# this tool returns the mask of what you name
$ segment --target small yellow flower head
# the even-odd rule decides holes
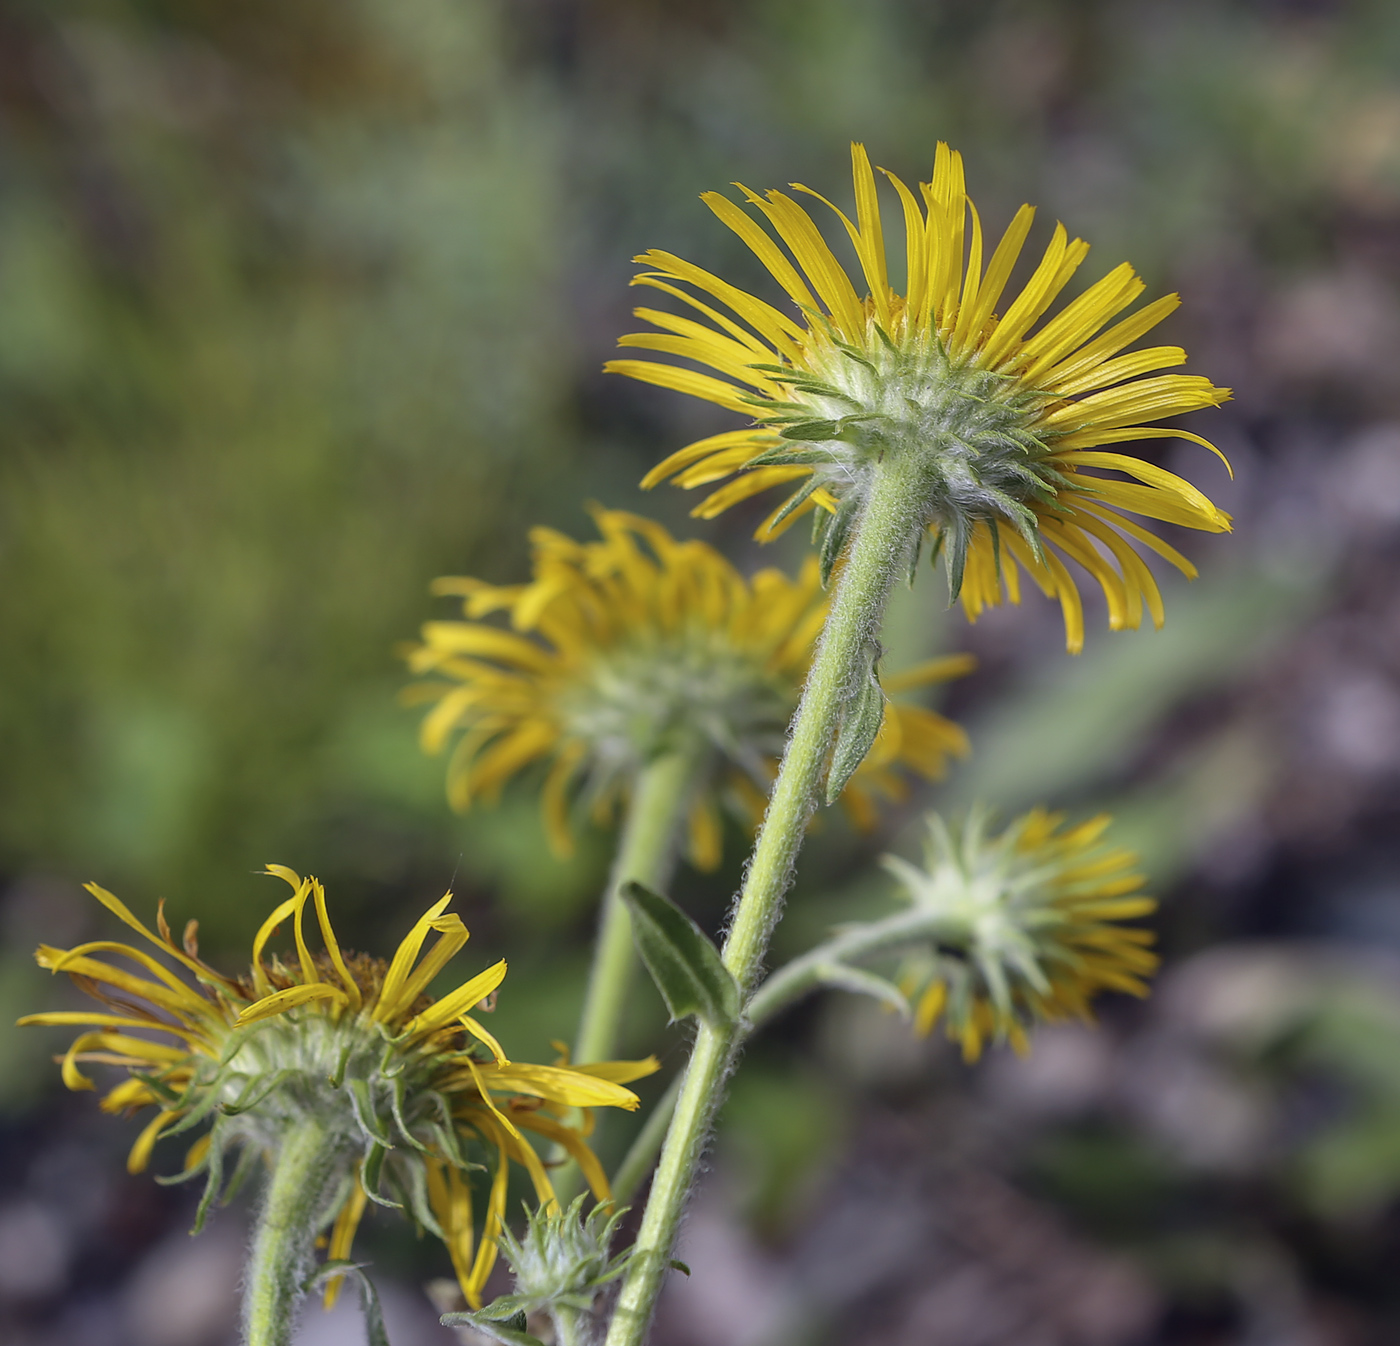
[[[937,815],[930,815],[924,868],[891,855],[882,862],[899,881],[911,906],[930,917],[931,948],[905,965],[901,989],[914,1001],[916,1030],[927,1035],[942,1016],[948,1036],[961,1044],[966,1060],[976,1060],[986,1040],[1007,1041],[1021,1054],[1028,1050],[1027,1030],[1036,1022],[1090,1017],[1089,1002],[1101,989],[1147,995],[1145,981],[1160,961],[1149,949],[1155,938],[1151,931],[1119,924],[1151,913],[1158,904],[1143,894],[1134,853],[1097,846],[1111,819],[1105,814],[1063,831],[1064,815],[1033,809],[997,836],[989,835],[987,814],[975,811],[955,836]]]
[[[690,753],[702,764],[689,819],[689,856],[702,869],[720,860],[720,798],[748,821],[759,816],[828,606],[812,559],[794,580],[771,568],[746,579],[713,547],[675,539],[656,522],[623,512],[596,510],[601,541],[581,543],[547,528],[533,529],[533,580],[502,588],[469,577],[439,580],[435,591],[462,596],[465,620],[428,623],[409,657],[412,670],[440,678],[409,690],[415,698],[435,701],[421,730],[424,748],[433,753],[461,731],[448,771],[449,798],[458,809],[495,796],[504,782],[537,759],[550,762],[541,801],[552,847],[562,856],[571,852],[570,801],[577,795],[604,819],[647,763],[669,750]],[[860,825],[874,821],[876,798],[902,796],[905,770],[932,780],[942,774],[948,754],[966,755],[967,741],[960,727],[918,705],[887,703],[881,734],[845,792],[844,801]],[[953,655],[885,679],[885,690],[895,692],[966,673],[973,661]],[[506,613],[509,626],[481,619]]]
[[[1006,289],[1035,215],[1023,205],[985,263],[981,220],[965,189],[961,156],[939,143],[932,178],[915,192],[887,172],[901,202],[906,236],[906,293],[892,289],[874,173],[863,146],[853,145],[856,221],[809,188],[793,185],[833,209],[853,244],[864,279],[864,295],[832,252],[810,215],[790,195],[739,188],[767,229],[724,196],[708,192],[701,199],[755,254],[798,310],[796,318],[679,257],[655,249],[635,259],[649,268],[634,279],[687,303],[703,321],[645,307],[636,314],[662,330],[625,336],[620,343],[707,366],[723,377],[648,359],[611,361],[607,369],[705,399],[754,419],[754,426],[709,437],[672,454],[643,480],[646,487],[670,477],[687,489],[731,478],[693,511],[706,518],[773,487],[797,488],[759,530],[768,537],[813,508],[827,565],[837,556],[882,464],[895,457],[915,461],[923,502],[918,535],[909,540],[914,562],[926,525],[970,620],[1004,598],[1019,602],[1019,567],[1062,605],[1070,650],[1083,646],[1080,592],[1064,561],[1076,563],[1104,589],[1113,628],[1138,627],[1145,607],[1159,627],[1163,619],[1161,595],[1139,552],[1147,548],[1192,577],[1192,563],[1124,513],[1214,532],[1228,531],[1230,518],[1183,478],[1103,446],[1151,438],[1185,438],[1216,450],[1199,436],[1150,423],[1223,402],[1229,394],[1202,377],[1159,373],[1187,359],[1178,346],[1123,352],[1177,307],[1177,295],[1166,296],[1109,326],[1145,289],[1128,264],[1122,264],[1047,321],[1040,322],[1083,261],[1089,247],[1059,226],[1021,293]]]
[[[129,1171],[144,1170],[156,1139],[213,1123],[189,1150],[181,1179],[208,1172],[198,1223],[221,1192],[228,1151],[242,1151],[230,1189],[261,1159],[274,1157],[290,1128],[309,1117],[329,1136],[327,1161],[338,1173],[320,1220],[329,1228],[328,1259],[345,1259],[368,1201],[399,1206],[447,1244],[467,1299],[475,1306],[496,1257],[511,1162],[526,1169],[542,1206],[554,1205],[552,1186],[528,1135],[560,1145],[574,1157],[600,1200],[608,1196],[606,1177],[579,1130],[565,1122],[576,1108],[637,1106],[637,1097],[622,1085],[656,1070],[656,1061],[606,1062],[569,1068],[511,1062],[473,1012],[493,998],[507,971],[501,961],[434,1001],[426,988],[469,938],[459,917],[446,912],[451,893],[430,907],[387,962],[341,950],[331,926],[322,885],[281,866],[268,867],[294,889],[257,932],[249,975],[229,979],[199,958],[193,922],[177,947],[161,910],[153,933],[114,896],[92,883],[87,889],[164,957],[106,939],[66,950],[41,945],[35,957],[41,966],[68,975],[109,1012],[67,1011],[27,1015],[19,1024],[85,1025],[62,1059],[63,1080],[71,1090],[96,1087],[80,1068],[86,1061],[121,1067],[128,1077],[107,1092],[100,1106],[112,1114],[159,1108],[130,1151]],[[471,1172],[493,1170],[479,1241],[472,1219]],[[291,924],[296,954],[288,962],[264,952],[277,927]],[[309,903],[314,907],[323,947],[311,951],[302,919]],[[114,954],[144,970],[140,976],[93,954]]]

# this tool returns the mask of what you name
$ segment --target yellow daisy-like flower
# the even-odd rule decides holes
[[[699,868],[712,868],[720,859],[719,797],[725,797],[750,822],[759,816],[828,606],[813,560],[794,579],[768,568],[746,580],[719,552],[699,541],[679,541],[654,521],[619,511],[596,510],[601,541],[581,543],[547,528],[533,529],[533,580],[504,588],[469,578],[439,579],[434,591],[463,597],[465,620],[428,623],[408,659],[414,671],[443,678],[410,689],[410,696],[436,701],[422,726],[423,747],[434,753],[461,730],[449,767],[449,796],[459,810],[495,795],[506,780],[536,760],[550,761],[541,803],[551,844],[559,855],[571,850],[570,800],[579,792],[604,819],[647,762],[668,751],[690,752],[707,764],[689,807],[689,856]],[[877,797],[903,797],[906,771],[931,779],[942,775],[948,755],[966,755],[967,740],[961,728],[924,707],[890,702],[872,751],[847,787],[844,800],[859,824],[873,822]],[[934,660],[884,680],[894,693],[968,672],[973,662],[967,655]],[[508,613],[510,628],[480,619]]]
[[[445,1241],[467,1298],[475,1306],[498,1253],[511,1163],[525,1168],[544,1207],[555,1202],[549,1177],[528,1135],[560,1145],[576,1159],[599,1200],[608,1197],[607,1180],[578,1128],[566,1122],[578,1108],[637,1107],[637,1097],[622,1085],[656,1070],[656,1060],[606,1062],[569,1068],[512,1062],[473,1012],[493,998],[507,971],[500,961],[435,1001],[426,989],[469,938],[447,895],[427,910],[388,962],[342,950],[331,927],[322,884],[279,865],[268,868],[294,889],[256,933],[248,976],[227,978],[199,958],[193,921],[177,946],[160,907],[153,933],[114,896],[93,883],[87,890],[167,960],[127,944],[102,939],[65,950],[43,945],[35,953],[40,966],[68,975],[108,1012],[66,1011],[27,1015],[19,1024],[84,1026],[61,1060],[63,1081],[72,1090],[96,1088],[81,1066],[92,1061],[129,1072],[100,1102],[110,1114],[158,1108],[128,1155],[131,1173],[145,1169],[156,1139],[213,1123],[189,1150],[182,1178],[208,1173],[198,1225],[222,1190],[227,1152],[242,1151],[230,1190],[262,1159],[274,1161],[292,1128],[310,1118],[324,1135],[313,1223],[329,1229],[328,1260],[346,1259],[367,1202],[400,1206]],[[471,1173],[493,1169],[479,1238],[475,1239]],[[295,958],[264,957],[268,941],[285,922],[293,928]],[[303,918],[309,902],[314,908],[323,946],[314,953],[307,944]],[[116,955],[142,971],[132,972],[94,954]]]
[[[1027,1029],[1037,1022],[1090,1017],[1089,1001],[1100,991],[1114,990],[1142,997],[1159,960],[1149,947],[1156,938],[1150,930],[1120,924],[1154,912],[1156,901],[1142,894],[1136,854],[1123,849],[1105,849],[1098,845],[1111,820],[1104,814],[1065,830],[1064,815],[1036,808],[996,836],[989,835],[987,814],[975,811],[955,836],[938,816],[931,814],[923,869],[890,855],[882,863],[901,883],[906,899],[929,920],[930,947],[906,963],[900,987],[913,1002],[916,1029],[926,1035],[942,1017],[949,1037],[960,1043],[966,1060],[976,1060],[986,1040],[1007,1041],[1020,1053],[1028,1049]]]
[[[1006,598],[1019,602],[1019,567],[1062,606],[1070,650],[1083,647],[1082,600],[1065,560],[1081,566],[1105,591],[1112,628],[1138,627],[1144,608],[1162,625],[1162,596],[1139,551],[1153,551],[1190,577],[1197,573],[1186,557],[1126,515],[1135,514],[1209,532],[1228,531],[1230,518],[1181,476],[1103,446],[1151,438],[1186,438],[1219,453],[1199,435],[1150,423],[1223,402],[1229,393],[1202,377],[1158,372],[1185,362],[1183,349],[1167,345],[1123,353],[1178,306],[1178,296],[1167,295],[1108,327],[1145,289],[1129,264],[1121,264],[1046,322],[1039,322],[1082,263],[1089,247],[1058,226],[1036,269],[1018,295],[1007,288],[1032,223],[1034,209],[1023,205],[985,263],[981,220],[965,189],[961,156],[939,143],[932,178],[915,192],[886,172],[901,201],[906,237],[906,293],[892,289],[874,173],[863,146],[852,145],[856,220],[807,187],[793,185],[833,209],[854,247],[865,282],[862,296],[805,209],[784,192],[739,190],[772,232],[718,192],[701,198],[752,250],[799,311],[797,318],[670,253],[654,250],[635,258],[649,268],[632,282],[656,288],[689,304],[703,321],[645,307],[635,313],[661,330],[622,337],[621,344],[691,361],[723,376],[651,360],[615,359],[606,369],[708,400],[755,419],[753,427],[711,436],[672,454],[643,480],[646,487],[671,477],[687,489],[730,479],[693,511],[707,518],[772,487],[797,487],[759,530],[767,537],[814,508],[828,566],[839,554],[876,473],[891,456],[916,458],[922,507],[910,545],[914,562],[926,527],[945,561],[951,590],[971,619]]]

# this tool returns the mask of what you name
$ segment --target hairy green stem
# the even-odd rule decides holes
[[[885,918],[837,935],[785,965],[766,979],[750,999],[745,1011],[746,1031],[751,1032],[812,990],[827,982],[827,971],[834,965],[855,962],[905,945],[930,933],[930,918],[927,912],[917,909],[900,911]]]
[[[656,758],[640,771],[631,794],[621,838],[604,897],[592,967],[574,1053],[575,1063],[584,1064],[611,1058],[616,1052],[620,1025],[637,964],[628,911],[620,896],[621,887],[631,880],[657,890],[668,884],[675,857],[677,837],[690,802],[696,769],[696,754],[676,750]]]
[[[338,1148],[320,1123],[307,1119],[290,1128],[276,1152],[269,1182],[258,1217],[244,1287],[243,1314],[245,1346],[290,1346],[303,1287],[314,1269],[316,1236],[344,1167]]]
[[[681,1086],[682,1076],[677,1075],[653,1107],[645,1123],[633,1142],[611,1182],[613,1199],[619,1205],[625,1204],[641,1185],[659,1153],[672,1117]]]
[[[677,750],[654,758],[639,774],[632,790],[620,841],[604,897],[591,970],[573,1058],[579,1065],[609,1059],[616,1055],[622,1019],[637,967],[630,917],[619,893],[626,882],[635,881],[655,890],[667,887],[675,861],[677,840],[693,795],[697,773],[704,765],[702,752]],[[561,1168],[554,1185],[561,1203],[565,1205],[581,1190],[581,1175],[574,1164]]]
[[[765,958],[844,708],[861,693],[869,642],[876,637],[894,579],[906,572],[910,552],[923,528],[928,494],[920,454],[911,453],[891,457],[876,467],[867,499],[857,522],[824,628],[723,950],[723,960],[745,993],[751,990]],[[691,1187],[742,1036],[740,1024],[701,1024],[651,1188],[651,1194],[607,1338],[607,1346],[640,1346],[645,1339]]]
[[[594,1339],[592,1335],[592,1314],[582,1310],[559,1305],[554,1305],[549,1312],[554,1331],[555,1346],[589,1346]]]
[[[834,965],[854,962],[902,947],[931,932],[927,912],[901,910],[883,919],[840,934],[780,968],[762,983],[746,1005],[741,1032],[745,1039],[801,997],[829,982],[828,970]],[[611,1182],[615,1202],[624,1205],[641,1185],[661,1149],[679,1094],[682,1078],[679,1074],[654,1106],[646,1122],[629,1149]]]

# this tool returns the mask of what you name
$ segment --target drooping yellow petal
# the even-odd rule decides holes
[[[477,1072],[486,1087],[530,1095],[573,1107],[613,1106],[635,1111],[639,1101],[636,1095],[620,1085],[577,1068],[566,1069],[521,1063],[508,1062],[502,1064],[481,1066]]]
[[[348,997],[344,991],[327,983],[317,983],[297,985],[270,993],[241,1011],[234,1023],[240,1027],[274,1017],[315,1001],[328,1001],[340,1005],[348,1004]]]
[[[470,1032],[492,1052],[495,1064],[502,1065],[507,1063],[507,1059],[497,1039],[473,1017],[467,1014],[460,1014],[458,1019]]]
[[[332,1229],[327,1250],[327,1261],[341,1261],[349,1259],[354,1237],[367,1205],[368,1196],[357,1177],[353,1182],[350,1194],[338,1213]],[[336,1276],[327,1281],[323,1294],[323,1307],[328,1310],[334,1307],[343,1284],[343,1277]]]
[[[198,975],[203,975],[204,969],[201,964],[169,941],[161,939],[140,922],[119,899],[96,883],[88,883],[83,886],[108,909],[126,924],[158,947],[164,953],[180,962]]]
[[[649,1076],[660,1069],[660,1063],[654,1055],[642,1059],[570,1064],[566,1060],[558,1064],[568,1066],[573,1072],[591,1075],[599,1079],[621,1085]]]
[[[509,1166],[504,1142],[497,1139],[498,1162],[487,1203],[486,1219],[476,1256],[463,1288],[469,1303],[473,1308],[481,1308],[483,1288],[497,1257],[497,1241],[504,1219]]]
[[[126,994],[170,1012],[187,1024],[195,1021],[209,1009],[207,1003],[186,988],[169,986],[132,975],[99,960],[86,957],[74,950],[65,951],[41,944],[35,955],[36,963],[53,972],[63,971],[111,986]],[[126,946],[99,942],[81,947],[92,949],[110,948],[143,962],[144,956]],[[149,964],[159,971],[163,971],[150,959]]]
[[[453,1165],[431,1157],[425,1161],[427,1186],[430,1208],[446,1237],[446,1243],[459,1283],[466,1295],[473,1262],[473,1224],[470,1187]]]
[[[564,1148],[577,1163],[595,1198],[600,1201],[608,1201],[611,1197],[610,1185],[602,1167],[593,1152],[572,1128],[547,1118],[538,1113],[520,1115],[519,1122],[521,1128],[544,1136]]]
[[[881,681],[885,691],[892,694],[919,686],[951,680],[968,675],[977,668],[977,657],[971,654],[962,653],[933,658],[895,674],[881,676]]]
[[[161,1132],[182,1114],[178,1112],[162,1111],[144,1128],[133,1145],[127,1160],[127,1172],[134,1175],[144,1171],[148,1163],[152,1149]]]

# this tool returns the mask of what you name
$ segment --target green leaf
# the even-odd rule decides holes
[[[542,1342],[526,1330],[526,1316],[523,1309],[506,1318],[492,1318],[490,1306],[485,1311],[450,1313],[442,1316],[440,1322],[447,1326],[470,1326],[483,1335],[506,1346],[543,1346]]]
[[[776,448],[764,452],[744,463],[746,469],[765,466],[785,466],[829,463],[833,461],[833,455],[829,450],[798,448],[790,449]]]
[[[365,1274],[362,1265],[350,1261],[336,1260],[324,1263],[302,1286],[303,1292],[309,1293],[323,1286],[334,1277],[343,1277],[355,1281],[360,1292],[361,1304],[365,1322],[367,1346],[390,1346],[377,1293],[372,1283]]]
[[[881,652],[878,641],[869,638],[866,643],[858,686],[844,709],[827,781],[826,803],[833,804],[868,753],[878,734],[883,720],[885,697],[878,678],[877,665]]]
[[[634,941],[666,1004],[673,1022],[693,1014],[715,1027],[734,1023],[740,1008],[740,988],[722,962],[718,950],[696,923],[670,900],[632,881],[622,886],[621,895],[632,916]]]
[[[926,530],[920,528],[911,551],[907,575],[907,581],[908,587],[913,588],[917,576],[917,572],[921,559]]]
[[[211,1206],[218,1200],[223,1184],[223,1164],[225,1153],[224,1119],[220,1118],[214,1125],[210,1133],[208,1177],[205,1188],[198,1206],[191,1234],[196,1235],[202,1231]],[[245,1145],[244,1152],[253,1147]]]
[[[860,495],[852,494],[842,499],[835,514],[826,522],[819,555],[821,584],[825,587],[829,584],[831,573],[844,548],[860,508]],[[818,511],[818,519],[826,519],[822,511]]]
[[[906,1020],[912,1017],[912,1011],[907,998],[892,982],[873,973],[838,962],[834,962],[823,966],[817,971],[821,984],[853,993],[867,995],[887,1005]]]
[[[841,432],[841,425],[835,420],[811,420],[786,426],[780,433],[782,439],[809,442],[820,442],[837,438]]]
[[[394,1149],[394,1142],[377,1115],[368,1080],[358,1076],[349,1078],[347,1085],[356,1119],[367,1141],[378,1144],[386,1149]]]
[[[378,1205],[396,1209],[402,1208],[399,1203],[380,1195],[380,1182],[387,1151],[385,1147],[373,1141],[366,1150],[361,1166],[361,1184],[367,1196]]]
[[[813,473],[803,485],[788,498],[773,517],[769,527],[774,528],[804,504],[814,492],[825,485],[825,478]]]
[[[234,1102],[221,1102],[217,1107],[224,1116],[235,1116],[250,1110],[260,1103],[287,1079],[296,1073],[290,1069],[284,1069],[268,1075],[252,1077]]]

